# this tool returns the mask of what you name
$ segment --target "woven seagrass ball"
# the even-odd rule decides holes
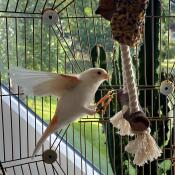
[[[111,21],[111,26],[113,38],[119,42],[119,43],[124,44],[131,46],[134,46],[138,44],[142,41],[144,29],[144,20],[146,8],[147,8],[148,0],[116,0],[116,9],[114,13],[113,14]]]

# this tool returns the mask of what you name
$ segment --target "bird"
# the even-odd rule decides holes
[[[105,80],[109,79],[109,75],[107,71],[101,68],[90,68],[78,74],[60,74],[56,73],[39,71],[31,70],[23,68],[15,67],[9,67],[9,75],[12,81],[14,81],[18,86],[22,86],[26,95],[41,96],[56,96],[59,98],[55,112],[51,121],[41,137],[37,143],[35,148],[31,157],[34,158],[36,154],[39,150],[49,135],[57,131],[78,118],[85,114],[88,115],[93,115],[97,112],[96,109],[96,105],[92,103],[95,96],[95,94],[99,87]]]

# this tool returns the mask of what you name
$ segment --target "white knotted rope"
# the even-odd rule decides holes
[[[139,111],[139,104],[138,100],[136,84],[135,84],[133,71],[132,66],[130,53],[130,49],[129,46],[125,45],[120,45],[122,58],[123,67],[124,67],[126,81],[127,87],[129,98],[129,105],[130,113],[134,113],[138,111]]]
[[[114,127],[118,129],[119,130],[118,133],[119,134],[122,136],[129,135],[133,135],[133,133],[131,127],[129,123],[123,116],[129,109],[129,106],[124,105],[126,106],[122,106],[122,110],[116,113],[110,120],[110,121]],[[124,63],[124,59],[122,58],[122,67],[123,83],[123,93],[125,94],[127,93],[128,95],[127,79],[125,69]],[[123,57],[123,55],[121,56]]]
[[[125,148],[126,151],[134,155],[134,163],[139,166],[143,166],[147,161],[152,161],[160,156],[162,151],[161,150],[156,143],[154,139],[150,134],[150,128],[148,128],[148,129],[140,133],[136,133],[135,132],[136,136],[135,140],[130,141],[126,147]],[[129,104],[130,114],[133,113],[138,112],[139,110],[139,102],[138,98],[136,85],[134,79],[134,72],[132,68],[131,58],[130,54],[130,50],[129,46],[125,45],[121,45],[121,52],[125,74],[126,81],[129,99]]]

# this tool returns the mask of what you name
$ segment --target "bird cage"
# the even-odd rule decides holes
[[[121,107],[114,96],[113,100],[108,107],[106,113],[100,112],[94,116],[85,115],[50,136],[45,142],[36,156],[32,160],[32,152],[38,140],[51,120],[55,110],[58,99],[52,96],[41,97],[33,96],[26,96],[21,86],[17,86],[9,77],[9,70],[11,66],[21,67],[33,70],[51,72],[62,74],[76,74],[93,67],[101,67],[107,70],[111,76],[111,79],[101,85],[96,94],[94,101],[96,102],[110,90],[112,89],[116,91],[123,87],[121,52],[118,42],[114,40],[111,30],[110,22],[98,14],[99,0],[64,0],[60,1],[54,0],[46,0],[42,1],[34,0],[30,1],[14,0],[5,0],[0,2],[0,106],[0,174],[15,175],[77,175],[81,174],[94,175],[139,175],[144,174],[171,175],[175,174],[174,162],[175,158],[174,150],[175,144],[174,112],[175,100],[174,92],[175,40],[175,4],[174,0],[149,0],[148,7],[146,11],[143,38],[143,42],[139,45],[135,46],[131,48],[132,63],[134,68],[136,83],[138,88],[140,104],[150,121],[151,134],[163,152],[159,158],[151,162],[148,162],[142,166],[136,166],[133,162],[133,156],[125,151],[125,147],[132,138],[129,136],[120,136],[117,129],[111,125],[110,119]],[[112,0],[103,7],[108,8],[113,2]]]

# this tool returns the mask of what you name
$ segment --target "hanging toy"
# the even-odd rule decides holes
[[[97,14],[99,14],[107,20],[111,21],[111,19],[116,8],[115,3],[115,1],[113,0],[100,0],[99,2],[99,6],[95,12]]]
[[[135,140],[130,141],[126,147],[125,148],[126,151],[134,155],[134,163],[139,166],[143,166],[148,161],[152,161],[160,156],[162,151],[161,150],[157,145],[154,139],[150,134],[149,122],[147,122],[146,116],[144,112],[142,110],[139,104],[137,90],[136,85],[134,79],[133,71],[131,62],[130,51],[129,46],[125,45],[121,45],[121,50],[124,68],[125,69],[128,94],[129,98],[129,106],[130,112],[129,110],[130,116],[129,114],[127,119],[130,124],[132,131],[135,135]]]
[[[156,143],[154,139],[150,134],[150,124],[145,114],[140,106],[138,98],[137,89],[134,78],[134,72],[132,68],[132,65],[130,53],[130,46],[132,47],[138,45],[142,41],[143,35],[145,10],[147,9],[148,0],[115,0],[115,11],[112,11],[111,24],[112,34],[114,39],[120,43],[120,47],[122,60],[123,84],[123,90],[117,93],[119,101],[122,107],[122,110],[115,114],[110,120],[114,127],[117,127],[119,130],[119,134],[124,135],[135,135],[135,140],[131,140],[125,148],[126,151],[134,155],[134,163],[139,166],[143,166],[147,161],[152,161],[160,156],[162,152]],[[104,2],[105,0],[99,2]],[[101,14],[106,19],[102,13]]]

